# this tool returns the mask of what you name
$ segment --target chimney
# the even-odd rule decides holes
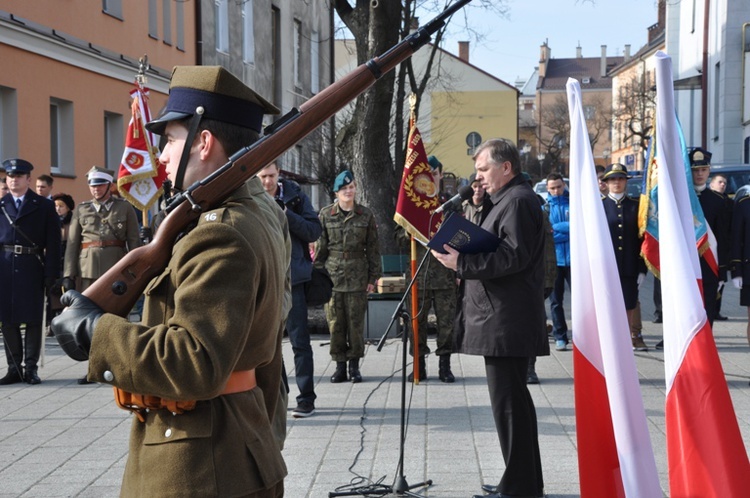
[[[458,57],[465,62],[469,63],[469,41],[458,41]]]
[[[576,48],[576,58],[582,58],[582,48],[580,45],[580,41],[578,45]]]
[[[629,59],[630,60],[631,55],[630,53],[631,45],[629,44],[625,44],[624,47],[625,47],[624,52],[624,60],[626,63]]]
[[[538,74],[539,78],[541,79],[545,78],[546,74],[546,66],[551,54],[551,51],[547,44],[547,40],[540,46],[540,56]]]
[[[601,54],[600,71],[600,75],[602,78],[607,76],[607,46],[605,45],[601,45]]]

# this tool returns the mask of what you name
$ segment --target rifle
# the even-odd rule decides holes
[[[309,134],[371,86],[384,74],[390,71],[429,41],[433,33],[445,25],[447,18],[472,0],[458,0],[439,15],[383,54],[366,62],[301,105],[299,109],[295,108],[265,129],[263,137],[233,154],[228,162],[208,176],[173,197],[165,210],[167,214],[151,242],[129,252],[115,265],[88,288],[83,294],[107,312],[123,316],[127,315],[143,292],[149,281],[163,271],[171,255],[171,249],[180,233],[203,213],[221,204],[229,195],[262,169]]]

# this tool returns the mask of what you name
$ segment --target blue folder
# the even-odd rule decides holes
[[[446,244],[460,252],[466,254],[472,254],[490,252],[496,251],[499,246],[500,240],[497,236],[457,214],[454,214],[445,220],[441,225],[438,231],[428,243],[428,247],[440,253],[446,253],[442,246]]]

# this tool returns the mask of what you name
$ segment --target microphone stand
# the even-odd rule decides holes
[[[434,482],[430,479],[413,485],[409,485],[403,472],[406,423],[406,389],[407,379],[406,368],[407,364],[408,332],[409,315],[405,308],[405,302],[430,253],[427,249],[395,310],[389,323],[379,341],[377,347],[378,353],[382,350],[389,331],[398,318],[402,318],[398,325],[402,339],[402,364],[401,387],[400,428],[399,458],[396,477],[392,486],[384,486],[365,492],[357,491],[329,492],[328,497],[354,496],[371,495],[381,496],[391,494],[402,496],[420,497],[421,495],[411,492],[412,489],[431,486]],[[455,213],[451,210],[444,219],[443,223]]]

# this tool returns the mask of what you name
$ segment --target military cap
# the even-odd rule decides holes
[[[333,189],[334,193],[338,192],[341,188],[353,182],[354,178],[352,173],[348,170],[345,170],[336,177],[334,182]]]
[[[605,172],[602,178],[605,181],[611,178],[627,178],[627,170],[626,166],[618,163],[614,163],[609,165],[605,170]]]
[[[689,149],[689,157],[691,168],[710,167],[710,162],[712,155],[710,152],[700,147],[694,147]]]
[[[154,133],[163,135],[167,122],[191,117],[197,112],[201,112],[204,118],[223,122],[251,129],[260,133],[264,114],[279,114],[279,109],[266,100],[221,66],[176,66],[173,70],[170,83],[169,97],[165,108],[160,116],[146,124],[146,128]]]
[[[442,163],[438,160],[436,156],[432,155],[431,154],[428,158],[428,163],[433,170],[437,169],[442,172],[443,167]]]
[[[14,175],[29,174],[33,169],[33,165],[29,162],[22,159],[15,158],[3,161],[2,165],[8,175]]]
[[[87,173],[87,183],[91,186],[96,185],[100,185],[113,182],[113,175],[104,169],[96,166],[93,166]]]

